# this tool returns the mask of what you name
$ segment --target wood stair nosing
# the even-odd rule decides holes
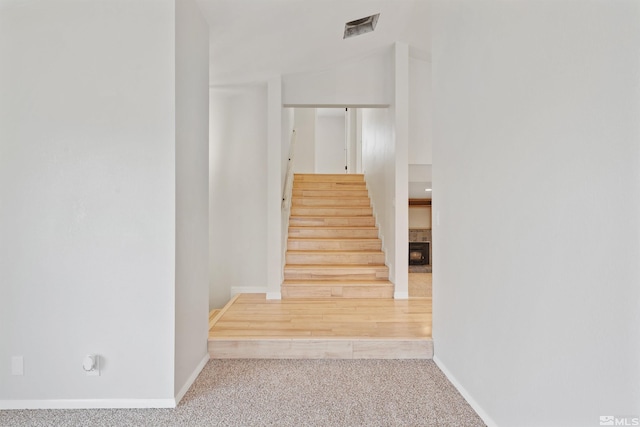
[[[305,215],[312,216],[372,216],[373,212],[371,207],[350,207],[328,206],[298,206],[292,205],[291,210],[291,214],[297,216],[303,216]]]
[[[359,228],[347,227],[340,228],[302,227],[289,227],[288,236],[294,238],[375,238],[379,238],[377,228],[373,228],[363,227]]]
[[[375,218],[372,216],[360,216],[356,217],[352,216],[335,216],[331,217],[317,216],[291,216],[289,220],[289,226],[300,227],[306,226],[309,227],[322,226],[326,227],[337,226],[342,227],[346,226],[355,227],[369,226],[371,227],[375,226]]]
[[[377,238],[302,238],[289,238],[287,245],[288,250],[296,250],[335,251],[347,251],[351,250],[374,251],[381,251],[381,239]]]
[[[346,183],[326,182],[307,182],[295,183],[294,181],[293,187],[293,191],[300,190],[342,190],[340,191],[349,190],[358,190],[362,191],[366,190],[366,186],[364,182],[363,183],[355,182]]]
[[[285,267],[284,276],[285,280],[311,280],[318,279],[322,280],[326,279],[333,280],[388,280],[389,276],[388,266],[384,265],[369,265],[365,266],[359,265],[325,265],[321,266],[313,265],[287,265]]]
[[[302,286],[294,284],[283,284],[281,293],[283,298],[374,298],[393,298],[394,287],[392,283],[381,283],[379,284],[370,284],[362,286],[345,284],[346,285],[323,285],[319,284],[310,286]]]
[[[337,198],[315,197],[305,197],[295,196],[291,198],[292,206],[326,207],[351,207],[355,208],[364,207],[370,207],[370,199],[367,197]]]
[[[288,266],[299,265],[315,265],[322,266],[327,264],[342,265],[375,266],[384,265],[385,259],[385,254],[381,251],[309,251],[289,250],[286,254],[286,262]]]
[[[293,188],[292,193],[292,197],[364,197],[369,198],[367,189],[305,189]]]
[[[339,183],[348,182],[365,182],[363,174],[294,174],[294,182],[341,182]]]
[[[283,281],[283,285],[294,286],[313,286],[317,285],[334,286],[340,286],[344,285],[353,286],[362,286],[377,285],[375,286],[386,285],[393,286],[393,283],[387,280],[341,280],[337,279],[325,280],[317,280],[312,279],[306,280],[287,279]]]

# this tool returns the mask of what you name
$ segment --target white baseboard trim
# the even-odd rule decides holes
[[[405,299],[409,299],[408,291],[404,292],[394,292],[394,299],[398,299],[402,300]]]
[[[0,400],[0,410],[39,409],[94,409],[117,408],[135,409],[138,408],[175,408],[176,404],[176,400],[172,398],[166,399],[45,399],[23,400]]]
[[[280,300],[282,299],[281,294],[281,292],[267,292],[266,297],[267,300]]]
[[[434,354],[433,360],[439,368],[453,385],[480,417],[488,427],[497,427],[498,425],[487,413],[482,407],[468,392],[450,371],[446,367],[442,361]]]
[[[118,408],[128,409],[147,408],[175,408],[182,399],[211,357],[207,353],[195,369],[175,398],[161,399],[51,399],[17,400],[0,400],[0,410],[41,409],[95,409]]]
[[[232,297],[238,294],[243,293],[268,293],[266,287],[257,287],[241,286],[237,286],[235,287],[231,287],[230,293]]]
[[[195,381],[209,360],[210,358],[208,352],[203,358],[189,377],[186,382],[180,390],[175,397],[175,406],[177,406],[192,385]]]

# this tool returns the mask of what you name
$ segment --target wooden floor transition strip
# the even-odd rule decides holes
[[[211,311],[217,311],[217,312],[212,319],[211,315],[210,314],[209,321],[209,331],[210,329],[210,332],[217,322],[224,314],[235,302],[240,296],[242,294],[237,294],[221,309]]]

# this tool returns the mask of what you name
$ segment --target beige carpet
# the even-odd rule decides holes
[[[0,411],[0,426],[228,426],[320,426],[324,427],[339,426],[484,426],[482,421],[432,361],[396,360],[211,360],[176,409],[33,410]]]

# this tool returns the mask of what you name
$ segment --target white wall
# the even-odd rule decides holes
[[[281,299],[281,286],[283,278],[283,230],[282,193],[286,168],[283,164],[284,142],[282,124],[283,107],[282,98],[282,80],[280,76],[269,78],[267,85],[267,146],[266,159],[267,163],[266,184],[266,242],[264,249],[267,255],[266,280],[267,299]]]
[[[376,51],[366,56],[319,71],[291,74],[283,76],[282,84],[283,104],[288,105],[308,106],[383,105],[390,105],[393,101],[393,90],[391,60],[391,48],[385,48]]]
[[[228,302],[233,288],[265,287],[267,223],[266,219],[267,133],[267,90],[265,85],[258,85],[231,91],[212,90],[210,114],[210,273],[210,308],[219,308]]]
[[[341,174],[345,173],[345,116],[335,116],[331,115],[327,116],[321,115],[317,115],[316,119],[315,152],[315,173],[324,174]]]
[[[409,217],[408,221],[409,223],[409,228],[431,229],[431,207],[423,206],[410,206],[408,211]]]
[[[348,108],[346,123],[347,131],[348,159],[348,173],[361,173],[358,169],[358,161],[361,157],[361,150],[358,143],[359,129],[359,124],[357,118],[357,108]]]
[[[295,152],[294,169],[295,173],[315,173],[315,136],[316,114],[314,108],[296,108],[294,112],[294,118],[296,133],[296,141]]]
[[[408,153],[409,145],[409,94],[410,90],[409,81],[409,46],[405,43],[396,42],[394,48],[394,84],[395,90],[394,103],[391,109],[394,123],[393,131],[395,158],[395,191],[394,195],[395,221],[395,267],[394,282],[395,286],[394,299],[408,299],[408,293],[408,207],[409,157]]]
[[[175,230],[176,195],[174,2],[57,1],[1,2],[0,12],[0,206],[0,407],[59,406],[173,406],[174,390]],[[87,377],[82,369],[82,358],[92,352],[102,357],[102,376]],[[24,356],[24,376],[9,376],[10,356]]]
[[[432,139],[431,134],[432,102],[431,79],[431,62],[409,57],[409,162],[412,164],[432,164]]]
[[[207,349],[209,304],[208,255],[208,206],[209,202],[208,185],[209,167],[208,163],[209,127],[208,119],[209,91],[208,73],[209,63],[209,38],[208,27],[194,0],[179,0],[175,2],[176,100],[176,254],[175,329],[175,372],[174,393],[181,398],[209,358]]]
[[[574,426],[599,425],[599,415],[640,416],[640,152],[640,56],[640,3],[629,1],[486,2],[444,1],[435,3],[433,17],[434,140],[433,191],[435,228],[434,233],[434,336],[436,359],[490,425],[513,426]]]
[[[281,130],[282,128],[281,155],[282,185],[281,186],[284,194],[285,183],[287,171],[289,167],[289,159],[292,140],[292,134],[295,128],[295,108],[282,108],[282,115],[281,119],[282,123]],[[286,258],[287,241],[290,209],[281,209],[281,235],[280,246],[281,260],[280,260],[283,272]]]
[[[390,280],[394,282],[395,266],[395,205],[394,201],[395,195],[395,151],[393,135],[393,120],[390,110],[386,109],[362,109],[362,157],[363,169],[376,219],[386,258],[386,262],[390,270]]]
[[[281,152],[281,166],[283,187],[284,189],[284,182],[288,166],[289,155],[292,139],[292,133],[295,128],[295,109],[291,108],[282,108],[281,119],[282,123],[281,127],[282,131]]]

